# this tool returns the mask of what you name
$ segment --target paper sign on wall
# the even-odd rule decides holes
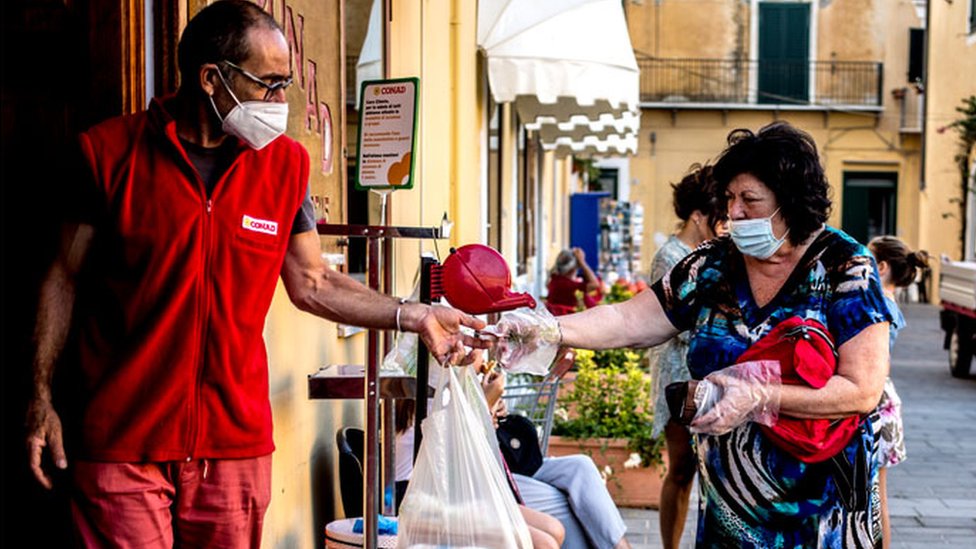
[[[413,185],[418,78],[403,78],[399,79],[364,81],[361,89],[359,110],[360,118],[357,163],[358,168],[355,183],[357,189],[410,189]]]

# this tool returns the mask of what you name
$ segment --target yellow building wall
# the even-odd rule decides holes
[[[632,46],[636,52],[656,57],[728,59],[736,57],[737,53],[746,51],[748,47],[748,3],[724,0],[702,0],[691,2],[684,0],[656,0],[641,2],[624,2]]]
[[[840,227],[843,204],[843,178],[845,172],[892,172],[898,175],[896,233],[916,248],[922,240],[920,193],[921,140],[919,134],[902,131],[901,103],[891,93],[906,87],[909,28],[922,26],[911,0],[861,2],[852,0],[811,4],[814,32],[811,41],[816,61],[882,61],[884,68],[881,112],[846,112],[844,108],[826,111],[731,107],[727,110],[682,109],[670,110],[643,109],[638,154],[631,160],[631,175],[636,184],[631,189],[631,198],[645,205],[645,233],[642,271],[647,274],[652,257],[667,235],[674,231],[678,221],[672,209],[670,184],[679,181],[693,162],[714,161],[726,144],[726,135],[739,126],[754,131],[775,120],[787,120],[810,133],[817,143],[832,190],[833,212],[828,223]],[[693,3],[665,0],[658,2],[627,3],[628,23],[635,49],[663,57],[727,59],[754,57],[750,49],[756,2],[703,2]],[[908,87],[908,101],[915,101],[914,92]],[[941,224],[934,230],[946,232]],[[691,33],[691,28],[708,30]]]
[[[395,276],[399,293],[410,293],[421,252],[437,253],[444,260],[450,247],[480,241],[484,220],[481,214],[481,155],[484,112],[483,99],[478,88],[476,33],[476,4],[458,0],[434,5],[416,0],[393,1],[394,20],[391,30],[391,77],[419,76],[420,86],[417,163],[415,168],[416,184],[412,190],[400,191],[393,195],[392,224],[411,226],[439,226],[445,212],[454,224],[450,240],[430,241],[405,241],[397,245]]]
[[[968,155],[969,151],[960,150],[958,133],[954,130],[946,130],[946,126],[963,116],[955,110],[961,106],[963,99],[976,94],[976,45],[976,35],[967,34],[968,2],[930,2],[928,34],[928,75],[926,87],[925,164],[924,180],[927,188],[920,195],[919,224],[922,228],[920,236],[920,245],[938,258],[943,253],[955,261],[963,258],[961,234],[964,216],[962,205],[966,199],[973,200],[972,192],[964,197],[963,176],[955,158],[959,154]],[[938,280],[938,263],[934,262],[934,280]]]
[[[642,257],[641,272],[648,273],[652,256],[670,233],[676,231],[678,220],[673,211],[671,184],[680,181],[693,163],[714,162],[725,147],[728,133],[737,128],[745,128],[754,131],[777,120],[785,120],[811,134],[817,144],[831,189],[833,208],[828,223],[840,227],[843,204],[843,181],[845,172],[893,172],[898,175],[897,224],[899,236],[915,243],[918,238],[917,225],[912,222],[918,211],[917,199],[918,155],[909,148],[898,147],[898,132],[883,133],[875,128],[873,115],[858,113],[828,113],[812,111],[773,112],[762,110],[742,110],[723,112],[711,110],[684,110],[676,111],[644,110],[642,114],[641,135],[642,142],[637,154],[631,161],[631,175],[637,182],[631,189],[631,199],[642,203],[645,208],[645,252]],[[655,137],[652,145],[649,136],[653,133]]]
[[[542,286],[545,287],[549,270],[561,250],[569,246],[570,238],[570,194],[581,191],[580,182],[572,171],[572,156],[559,157],[552,152],[545,152],[542,164],[543,173],[541,206],[542,239],[539,243],[543,274]],[[594,268],[594,259],[587,259]]]

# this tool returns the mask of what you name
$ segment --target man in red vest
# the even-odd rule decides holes
[[[154,100],[145,112],[104,121],[80,135],[79,180],[59,252],[42,287],[36,331],[35,385],[27,416],[27,443],[32,471],[42,485],[52,487],[52,470],[41,464],[46,450],[55,469],[68,469],[66,447],[71,453],[72,514],[81,540],[87,546],[200,547],[257,547],[271,491],[272,423],[263,328],[279,275],[296,307],[326,319],[378,329],[400,329],[418,332],[439,361],[460,362],[464,351],[460,325],[481,329],[484,323],[450,308],[405,303],[375,292],[323,264],[308,188],[310,157],[300,144],[284,135],[288,115],[285,91],[292,82],[287,41],[274,19],[249,1],[225,0],[201,10],[186,27],[177,52],[182,84],[175,95]],[[65,353],[71,393],[55,412],[50,389],[55,365],[74,326],[78,346]]]

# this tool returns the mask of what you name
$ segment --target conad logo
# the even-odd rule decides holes
[[[406,85],[388,85],[386,86],[382,86],[375,88],[374,95],[401,94],[406,92]]]
[[[274,235],[278,235],[278,223],[273,221],[254,218],[244,214],[242,221],[242,228],[249,230]]]

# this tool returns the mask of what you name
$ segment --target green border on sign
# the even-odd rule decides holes
[[[416,160],[416,155],[417,109],[419,90],[419,77],[414,77],[379,80],[369,80],[361,82],[360,97],[358,108],[359,115],[358,134],[357,144],[355,186],[356,190],[412,189],[414,181],[414,168]],[[361,151],[363,124],[363,105],[366,95],[365,90],[367,86],[378,84],[390,84],[403,82],[413,83],[414,89],[413,122],[410,147],[411,161],[408,182],[404,185],[380,185],[372,186],[362,185],[360,178],[360,172],[362,164]]]

